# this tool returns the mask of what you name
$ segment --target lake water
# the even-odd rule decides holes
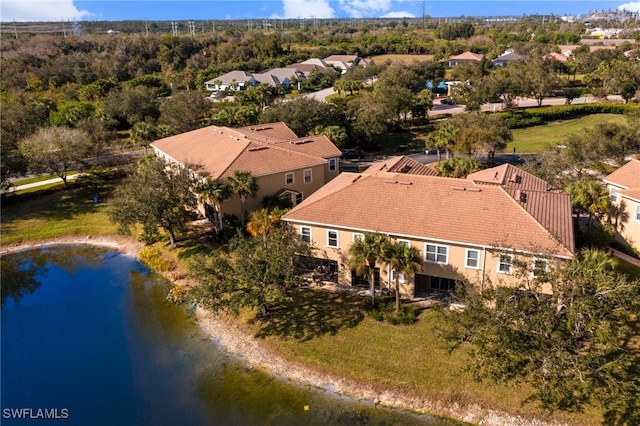
[[[379,425],[443,424],[429,416],[418,416],[408,412],[374,406],[370,403],[342,397],[323,390],[294,383],[248,367],[242,359],[226,352],[198,326],[184,308],[164,302],[168,287],[166,281],[148,271],[134,258],[103,248],[82,245],[52,247],[2,256],[1,363],[1,424],[30,424],[37,418],[36,424],[95,425],[284,425],[374,424]]]

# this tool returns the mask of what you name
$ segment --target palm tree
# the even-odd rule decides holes
[[[267,236],[282,224],[280,218],[285,214],[287,210],[278,208],[271,210],[263,207],[261,210],[253,211],[250,215],[250,220],[247,225],[247,232],[253,237],[262,237],[264,245],[266,249]]]
[[[233,175],[228,178],[227,181],[230,189],[232,193],[239,195],[241,203],[241,222],[243,226],[245,223],[245,204],[247,196],[254,197],[258,191],[258,185],[257,180],[253,177],[249,171],[236,170]]]
[[[215,224],[218,230],[222,230],[223,226],[221,206],[220,203],[230,195],[230,188],[226,183],[220,180],[207,178],[206,182],[199,188],[199,194],[206,198],[208,200],[213,202],[217,211],[217,223]]]
[[[429,135],[429,142],[437,149],[438,161],[441,161],[441,154],[440,149],[445,147],[447,154],[447,159],[450,159],[456,139],[456,135],[459,130],[456,125],[448,121],[445,121],[438,125],[437,129]]]
[[[385,260],[389,263],[390,270],[395,271],[395,284],[396,306],[396,312],[399,312],[400,308],[400,288],[399,286],[400,274],[404,274],[406,280],[422,268],[420,251],[414,247],[403,243],[390,243],[385,247],[384,256]]]
[[[594,216],[601,217],[611,210],[611,203],[607,189],[602,187],[597,181],[576,181],[571,184],[567,191],[571,196],[574,209],[579,213],[588,213],[589,217],[588,226],[592,226]]]
[[[377,233],[366,232],[363,238],[357,238],[349,248],[349,255],[348,262],[349,266],[362,276],[369,276],[370,280],[370,288],[372,299],[372,304],[375,305],[375,267],[378,260],[383,260],[383,250],[388,241],[387,236]]]

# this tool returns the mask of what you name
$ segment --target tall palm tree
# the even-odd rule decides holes
[[[383,259],[383,250],[389,239],[383,234],[367,232],[363,238],[357,238],[352,244],[349,249],[348,265],[352,268],[361,276],[368,276],[370,279],[370,288],[372,299],[372,305],[375,305],[375,267],[377,262]]]
[[[444,121],[438,125],[437,129],[429,135],[429,143],[437,149],[438,161],[441,161],[441,154],[440,149],[445,147],[447,154],[447,159],[450,159],[459,129],[457,126],[449,121]]]
[[[266,248],[268,234],[269,234],[282,225],[281,218],[288,210],[278,208],[271,210],[264,208],[250,213],[250,220],[247,225],[247,232],[253,237],[262,237],[264,247]]]
[[[252,173],[248,171],[236,170],[233,175],[226,179],[232,193],[239,195],[241,203],[241,222],[244,226],[246,212],[245,207],[246,197],[253,197],[257,194],[259,187],[256,179],[250,174]]]
[[[383,256],[388,263],[390,270],[395,271],[395,284],[396,306],[396,312],[399,312],[400,308],[400,288],[399,286],[400,274],[405,275],[405,280],[407,279],[421,269],[421,262],[422,258],[418,249],[403,243],[390,243],[385,248]]]
[[[221,206],[221,202],[230,196],[230,188],[226,183],[220,180],[207,178],[206,182],[200,187],[199,194],[208,200],[213,202],[217,211],[217,215],[218,223],[215,224],[218,230],[222,230],[223,226]]]
[[[611,203],[607,189],[595,181],[576,181],[571,184],[567,191],[571,196],[574,209],[579,213],[583,212],[588,213],[589,217],[588,226],[592,226],[594,217],[601,217],[606,214],[611,210]]]

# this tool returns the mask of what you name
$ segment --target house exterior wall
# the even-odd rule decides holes
[[[630,198],[619,196],[619,202],[618,204],[621,210],[621,218],[623,219],[618,222],[617,227],[618,232],[616,236],[618,239],[640,251],[640,202]]]
[[[405,241],[420,252],[422,260],[421,264],[422,268],[417,274],[465,282],[482,287],[497,286],[513,286],[521,282],[522,276],[534,278],[529,272],[519,272],[515,263],[521,261],[526,265],[533,264],[534,259],[548,261],[542,256],[538,257],[528,254],[515,254],[511,261],[512,267],[510,272],[504,270],[507,262],[503,262],[503,271],[500,271],[501,260],[505,261],[505,252],[497,249],[461,243],[434,241],[424,238],[397,236],[389,235],[394,242]],[[348,263],[349,249],[354,239],[354,234],[361,234],[360,231],[308,224],[297,223],[290,221],[299,235],[311,235],[312,256],[338,262],[338,284],[353,285],[351,271]],[[395,282],[387,264],[377,263],[380,270],[380,287],[395,288]],[[400,283],[401,296],[416,297],[416,276],[411,276]],[[426,259],[426,252],[433,249],[446,248],[446,258],[434,262]],[[334,241],[337,234],[337,247],[331,247],[329,243]],[[468,262],[469,251],[474,253],[473,261]],[[543,292],[550,293],[550,288],[542,288]]]

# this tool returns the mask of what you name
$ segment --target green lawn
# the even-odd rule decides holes
[[[608,123],[626,123],[626,117],[622,115],[612,114],[594,114],[575,119],[554,122],[544,125],[512,130],[513,141],[507,145],[505,152],[512,152],[515,146],[517,152],[522,153],[540,152],[546,145],[551,144],[557,145],[561,143],[563,138],[572,133],[578,132],[584,129],[592,128],[599,124]]]

